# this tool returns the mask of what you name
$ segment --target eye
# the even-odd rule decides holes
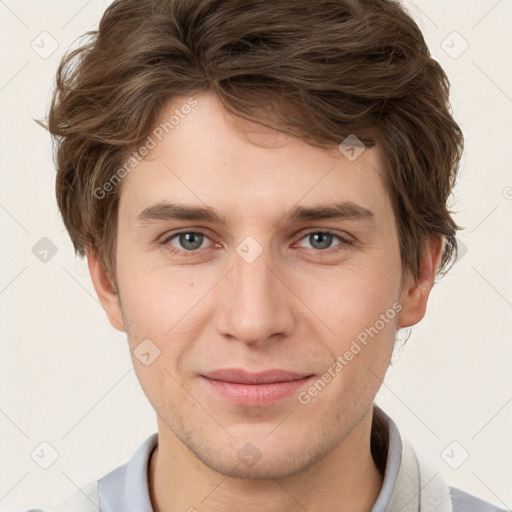
[[[202,248],[205,240],[209,240],[207,236],[202,233],[198,232],[187,231],[173,234],[163,240],[162,242],[170,252],[181,254],[185,256],[193,255],[198,250]],[[175,238],[176,245],[172,242]]]
[[[330,249],[332,245],[333,239],[337,239],[341,242],[334,246],[334,251],[343,249],[345,246],[350,245],[350,242],[339,235],[336,234],[329,231],[310,231],[300,240],[307,240],[310,244],[310,248],[321,251],[325,252],[326,249]]]

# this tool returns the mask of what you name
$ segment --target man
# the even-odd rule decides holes
[[[398,3],[390,0],[243,0],[119,0],[108,7],[96,35],[61,62],[48,125],[57,142],[57,200],[77,254],[86,256],[95,289],[113,327],[126,333],[137,378],[157,414],[158,433],[147,439],[129,462],[74,495],[64,509],[83,512],[270,511],[498,511],[496,507],[447,484],[421,462],[394,423],[373,401],[388,368],[397,332],[422,320],[431,288],[456,253],[456,225],[445,205],[455,181],[463,146],[462,133],[449,112],[447,76],[430,54],[420,30]]]

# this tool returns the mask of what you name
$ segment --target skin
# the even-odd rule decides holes
[[[406,273],[403,289],[398,237],[390,200],[382,182],[383,169],[378,147],[366,149],[355,161],[349,161],[337,148],[321,149],[230,115],[212,93],[197,95],[198,105],[123,179],[120,197],[116,254],[116,289],[94,250],[88,252],[88,265],[97,294],[114,328],[126,332],[136,374],[157,415],[159,444],[151,459],[149,486],[155,512],[244,510],[251,511],[370,511],[383,483],[369,450],[373,401],[389,365],[397,328],[414,325],[423,318],[442,248],[441,240],[433,237],[426,242],[419,278]],[[314,374],[320,378],[365,328],[369,328],[395,303],[401,303],[401,311],[307,404],[300,403],[295,394],[269,407],[247,407],[229,403],[206,386],[199,373],[232,366],[254,372],[272,368]],[[288,222],[285,216],[294,206],[314,206],[337,201],[350,201],[374,211],[374,222],[347,219]],[[136,218],[144,208],[162,200],[212,208],[227,221],[223,224],[202,221],[164,220],[143,224]],[[147,338],[159,348],[160,356],[146,367],[133,352]],[[263,252],[250,264],[235,251],[248,235],[256,240]],[[192,254],[178,237],[168,238],[182,228],[205,235]],[[236,454],[248,441],[255,445],[261,458],[249,468]],[[326,248],[309,235],[327,230],[346,239],[349,245],[334,235]],[[162,121],[189,98],[176,98],[161,111]]]

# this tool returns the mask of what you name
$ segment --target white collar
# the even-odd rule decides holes
[[[387,422],[389,430],[389,446],[386,467],[386,471],[381,491],[371,512],[453,512],[452,500],[449,487],[439,474],[424,463],[420,463],[412,446],[408,440],[401,437],[397,427],[393,420],[375,404],[375,414],[381,415]]]

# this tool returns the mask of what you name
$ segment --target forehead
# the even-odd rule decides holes
[[[315,147],[276,131],[234,116],[225,109],[214,94],[204,93],[194,97],[193,103],[188,97],[176,98],[162,109],[153,129],[149,135],[151,150],[149,155],[135,165],[122,180],[120,212],[134,219],[148,206],[165,202],[195,204],[225,210],[226,215],[236,212],[238,220],[245,215],[259,218],[288,210],[297,205],[312,205],[350,201],[381,216],[391,213],[389,201],[385,192],[382,179],[383,172],[378,147],[368,148],[354,161],[349,160],[334,144],[329,150]]]

